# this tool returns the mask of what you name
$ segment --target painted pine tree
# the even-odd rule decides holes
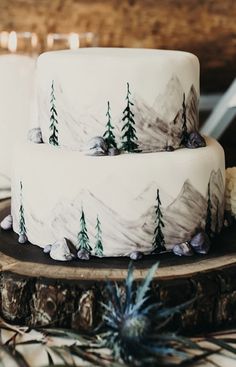
[[[114,147],[117,148],[117,144],[115,140],[115,136],[112,130],[114,129],[114,126],[112,126],[111,115],[110,110],[111,112],[110,103],[108,100],[107,105],[107,110],[106,114],[107,118],[106,130],[103,136],[106,141],[108,145],[108,148]]]
[[[85,217],[84,212],[82,207],[81,213],[80,224],[80,232],[79,232],[77,237],[78,243],[78,250],[85,250],[91,253],[92,249],[89,243],[89,238],[87,233],[87,229]]]
[[[49,138],[49,143],[53,145],[58,146],[59,145],[58,140],[58,126],[57,113],[55,103],[56,97],[55,99],[54,81],[53,79],[51,86],[51,95],[50,106],[51,104],[50,113],[50,128],[51,134]]]
[[[96,229],[96,241],[94,249],[94,252],[95,256],[101,257],[103,256],[103,252],[102,235],[101,224],[97,215]]]
[[[22,181],[20,181],[20,200],[19,217],[19,234],[25,236],[26,234],[25,218],[24,213],[23,201],[22,192],[23,188]]]
[[[123,120],[124,124],[122,128],[123,135],[122,136],[122,149],[128,152],[137,152],[141,151],[138,148],[138,142],[137,144],[138,139],[136,135],[135,122],[134,118],[134,114],[131,109],[131,108],[134,104],[132,103],[130,99],[131,93],[129,87],[129,83],[127,83],[127,92],[126,99],[127,103],[126,107],[123,112],[124,117],[123,115],[122,122]]]
[[[205,233],[210,237],[214,236],[213,235],[212,228],[212,212],[211,214],[212,206],[210,196],[210,182],[209,181],[208,186],[207,197],[208,195],[207,202],[207,209],[206,218],[205,229]]]
[[[157,194],[156,201],[157,199],[157,204],[155,207],[156,218],[155,221],[156,226],[154,232],[154,237],[152,245],[153,245],[153,253],[158,253],[166,250],[165,245],[164,235],[162,230],[165,225],[164,224],[163,219],[163,215],[161,209],[161,202],[160,198],[159,189],[157,189]]]
[[[188,137],[187,125],[186,108],[185,97],[185,93],[183,94],[182,111],[182,126],[181,141],[181,145],[186,145],[186,144]]]

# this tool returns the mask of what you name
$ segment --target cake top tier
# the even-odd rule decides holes
[[[98,57],[109,57],[113,58],[126,57],[128,58],[133,57],[140,57],[145,58],[156,57],[160,58],[161,57],[175,57],[173,58],[180,57],[188,57],[193,59],[198,60],[196,56],[191,53],[183,51],[175,50],[152,49],[142,48],[132,48],[100,47],[91,47],[87,48],[82,48],[75,50],[66,50],[52,51],[46,52],[40,55],[38,59],[39,60],[47,58],[52,58],[56,57],[62,58],[63,56],[68,57],[76,57],[79,55],[83,56],[87,55],[91,58],[91,55]]]
[[[41,55],[38,60],[38,123],[41,128],[44,142],[80,150],[89,150],[94,141],[95,137],[103,138],[109,147],[117,147],[129,152],[140,151],[148,152],[165,150],[167,146],[175,149],[182,146],[183,134],[198,130],[199,63],[198,59],[190,53],[179,51],[140,49],[106,48],[86,48],[73,51],[61,51],[49,52]]]

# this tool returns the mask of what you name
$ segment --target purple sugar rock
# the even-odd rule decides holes
[[[111,156],[119,155],[120,154],[120,150],[119,149],[115,147],[112,147],[108,149],[108,155]]]
[[[108,145],[104,138],[99,136],[98,136],[91,138],[88,142],[85,151],[86,155],[95,156],[103,156],[108,154]]]
[[[205,139],[197,132],[193,132],[189,134],[186,144],[186,147],[190,149],[200,148],[201,147],[205,147],[206,145]]]
[[[190,244],[194,252],[200,254],[208,254],[208,253],[210,249],[210,241],[208,235],[204,232],[202,231],[198,233],[191,239]]]
[[[49,253],[51,258],[54,260],[61,261],[71,261],[74,257],[71,253],[69,248],[67,244],[67,240],[64,238],[62,238],[58,240],[51,245],[51,248]]]
[[[34,129],[29,130],[28,135],[28,140],[34,143],[39,144],[43,143],[42,133],[40,128],[38,127],[36,128],[32,128]]]
[[[90,259],[90,255],[89,251],[85,250],[86,249],[82,249],[77,252],[77,257],[82,260],[88,260]]]
[[[0,225],[3,230],[8,230],[12,229],[13,224],[13,220],[12,215],[8,214],[10,215],[8,215],[2,220]]]
[[[134,251],[130,253],[130,259],[136,261],[136,260],[140,260],[143,256],[143,253],[139,251]]]
[[[48,253],[50,253],[52,246],[53,245],[49,244],[47,245],[43,248],[43,252],[47,254]]]
[[[176,244],[173,249],[174,250],[172,250],[175,255],[180,256],[193,256],[194,254],[194,253],[189,243],[187,242],[182,242],[184,243]]]
[[[18,238],[18,243],[23,244],[25,244],[28,240],[27,236],[24,234],[20,234]]]

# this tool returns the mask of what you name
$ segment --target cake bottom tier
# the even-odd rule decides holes
[[[207,232],[218,233],[223,225],[224,205],[224,153],[222,148],[215,140],[207,138],[207,147],[196,149],[183,149],[171,152],[124,154],[118,156],[88,157],[79,152],[71,151],[43,144],[24,143],[18,147],[14,157],[12,185],[12,211],[14,231],[20,234],[26,234],[31,243],[43,247],[64,238],[68,239],[79,249],[85,249],[98,256],[127,256],[137,250],[147,255],[164,247],[169,251],[176,244],[188,241],[198,232],[207,228]]]

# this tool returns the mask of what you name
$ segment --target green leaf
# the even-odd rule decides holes
[[[236,348],[232,346],[223,340],[215,338],[206,338],[206,342],[207,341],[220,347],[234,354],[236,354]]]
[[[133,266],[133,262],[130,262],[128,267],[128,271],[125,284],[125,289],[126,293],[125,295],[124,310],[125,310],[129,311],[132,297],[133,278],[133,270],[134,270]]]
[[[199,345],[193,341],[189,338],[177,335],[173,333],[161,333],[156,336],[158,340],[166,341],[170,341],[172,342],[174,341],[179,343],[189,348],[194,349],[202,350],[203,348]]]
[[[48,359],[48,365],[56,366],[55,365],[53,361],[52,357],[49,351],[47,349],[46,351]]]
[[[158,268],[159,264],[159,262],[158,262],[152,266],[148,272],[142,284],[139,288],[136,295],[136,303],[138,303],[142,300],[149,289],[150,284],[153,279],[154,276]]]
[[[56,347],[58,346],[49,346],[51,347],[47,347],[49,348],[61,359],[64,364],[64,366],[69,367],[73,366],[69,363],[68,362],[65,357],[66,353],[69,357],[71,355],[68,352],[67,348],[64,346]]]
[[[118,296],[117,291],[117,285],[113,286],[111,282],[108,282],[107,287],[108,290],[112,301],[114,306],[117,313],[117,316],[119,316],[122,308],[121,305],[121,298]]]
[[[173,307],[167,308],[165,307],[161,310],[159,310],[158,315],[158,317],[162,318],[167,317],[171,315],[173,315],[179,312],[184,310],[189,306],[194,305],[192,304],[196,301],[197,297],[194,297],[194,298],[179,305]]]
[[[17,366],[22,367],[30,367],[26,360],[25,359],[22,354],[13,347],[8,346],[4,345],[0,345],[0,349],[2,349],[8,356],[12,358],[17,365]]]
[[[153,345],[148,345],[150,346],[145,346],[146,351],[154,355],[161,356],[174,356],[184,359],[188,358],[189,356],[186,352],[180,351],[172,347],[165,347],[167,346],[161,347]]]
[[[25,345],[29,345],[42,344],[42,341],[40,340],[26,340],[28,341],[24,341],[15,343],[16,346]]]
[[[21,367],[20,363],[12,353],[8,346],[4,345],[5,344],[0,344],[0,350],[13,360],[15,361],[13,362],[15,362],[17,366]]]
[[[68,338],[68,337],[76,340],[82,344],[87,345],[90,341],[90,343],[95,339],[88,335],[86,335],[86,336],[78,332],[72,331],[74,330],[59,328],[61,329],[56,329],[52,328],[48,329],[47,328],[43,328],[39,330],[42,331],[45,335],[50,336],[60,337],[64,338]]]

